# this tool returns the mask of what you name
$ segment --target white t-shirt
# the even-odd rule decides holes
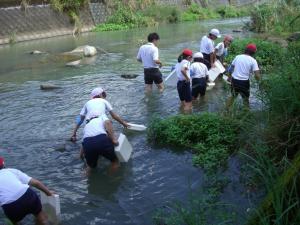
[[[13,202],[20,198],[26,192],[29,187],[28,183],[32,178],[27,175],[19,170],[15,169],[7,168],[5,168],[0,170],[0,205],[8,204]]]
[[[216,55],[218,56],[222,56],[226,53],[224,52],[227,52],[227,48],[225,48],[224,42],[221,42],[217,44],[215,48],[216,50]]]
[[[93,119],[88,122],[85,126],[83,132],[83,139],[89,137],[93,137],[102,134],[107,134],[104,126],[104,122],[107,120],[109,120],[107,116],[106,115],[102,115],[102,116]]]
[[[232,74],[232,76],[234,79],[241,80],[249,80],[250,78],[251,73],[255,72],[253,71],[258,71],[259,69],[257,62],[254,58],[250,56],[245,54],[241,54],[241,55],[236,56],[232,63],[233,67],[234,65],[234,70]]]
[[[158,49],[153,43],[148,43],[146,44],[141,46],[139,50],[137,55],[137,59],[142,61],[144,68],[157,68],[160,66],[155,63],[155,60],[159,60],[159,56]]]
[[[177,63],[175,67],[176,73],[178,80],[183,81],[181,80],[186,80],[185,76],[182,74],[181,70],[183,70],[185,68],[189,69],[187,70],[186,71],[187,75],[190,79],[190,62],[188,60],[184,59],[179,63]]]
[[[195,62],[191,64],[191,68],[190,68],[192,76],[192,78],[202,78],[208,76],[208,69],[206,65],[200,62]]]
[[[105,114],[107,110],[109,112],[113,110],[113,109],[110,103],[106,100],[102,98],[94,98],[90,100],[85,104],[80,113],[80,115],[85,116],[85,119],[88,120],[91,118],[103,115],[104,114]]]
[[[200,52],[207,54],[210,54],[214,52],[214,42],[213,40],[209,38],[206,35],[202,37],[200,44]]]

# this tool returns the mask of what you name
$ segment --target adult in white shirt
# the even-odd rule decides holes
[[[24,173],[19,170],[10,168],[5,168],[4,163],[4,159],[0,156],[0,204],[7,218],[14,224],[18,224],[26,215],[33,214],[36,219],[36,224],[40,225],[47,224],[47,215],[43,212],[41,202],[38,196],[30,187],[30,185],[44,192],[46,195],[51,196],[52,192],[40,181],[31,177]]]
[[[204,63],[207,67],[209,69],[214,65],[215,59],[215,53],[214,40],[221,37],[220,33],[218,29],[212,29],[209,33],[209,34],[202,37],[200,44],[200,52],[203,54],[204,58]]]
[[[73,131],[71,138],[72,142],[77,140],[76,135],[77,131],[82,123],[83,123],[85,119],[87,124],[88,123],[92,120],[100,116],[106,115],[106,112],[110,112],[109,113],[112,117],[114,119],[124,126],[124,127],[128,127],[128,124],[123,120],[122,120],[120,116],[113,112],[113,109],[110,103],[105,99],[106,97],[106,92],[100,87],[94,89],[91,93],[91,97],[92,99],[87,102],[82,109],[80,113],[80,119],[76,125]],[[105,125],[105,127],[107,131],[109,136],[112,140],[112,142],[116,145],[118,145],[118,142],[114,134],[112,124],[110,120],[106,120]]]
[[[229,99],[227,103],[227,107],[231,106],[235,98],[240,94],[243,99],[244,104],[248,109],[249,107],[250,86],[250,82],[251,74],[254,73],[256,81],[260,79],[260,76],[259,69],[257,61],[253,58],[254,55],[257,50],[256,45],[251,43],[246,46],[244,54],[243,54],[236,56],[232,63],[231,68],[231,89],[232,95]]]
[[[181,107],[183,107],[184,111],[190,111],[192,108],[192,99],[190,83],[190,64],[192,60],[192,51],[189,49],[184,49],[182,53],[178,58],[178,62],[175,67],[177,78],[178,78],[177,87],[178,94],[181,102]]]
[[[148,36],[148,43],[140,47],[137,56],[137,60],[142,63],[143,63],[144,71],[144,80],[146,87],[146,91],[149,92],[152,90],[152,86],[154,82],[157,86],[159,91],[163,93],[164,87],[162,77],[162,75],[159,69],[160,68],[162,67],[162,63],[159,59],[158,43],[159,39],[160,39],[158,34],[156,33],[150,33]]]
[[[86,160],[87,166],[87,172],[89,173],[90,170],[97,167],[97,164],[99,156],[102,156],[107,159],[111,161],[111,168],[114,169],[118,167],[119,163],[114,151],[114,145],[111,139],[108,137],[107,132],[105,127],[105,123],[109,119],[104,115],[93,119],[84,127],[83,136],[83,140],[82,144],[84,156]]]
[[[200,95],[201,97],[205,95],[206,89],[206,84],[208,77],[208,71],[207,67],[203,62],[203,54],[200,52],[198,52],[194,54],[193,59],[194,57],[194,61],[191,66],[191,67],[192,87],[192,94],[193,100],[196,100],[199,96]]]
[[[224,57],[228,54],[228,49],[233,40],[233,37],[229,35],[225,35],[224,38],[224,40],[216,45],[215,50],[216,57],[223,65],[224,61]]]

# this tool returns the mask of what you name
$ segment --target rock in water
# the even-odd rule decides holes
[[[133,79],[137,77],[139,75],[135,74],[122,74],[121,77],[127,79]]]
[[[82,52],[84,52],[84,56],[87,57],[95,56],[97,53],[97,51],[95,47],[91,46],[88,46],[88,45],[84,47],[84,51]]]
[[[57,89],[61,88],[61,87],[51,84],[41,84],[40,87],[41,90],[50,90]]]
[[[31,51],[30,54],[46,54],[46,52],[38,51],[40,50],[33,50],[35,51]]]
[[[80,66],[81,62],[81,60],[75,60],[77,61],[73,61],[66,64],[66,66],[73,67],[75,67]]]

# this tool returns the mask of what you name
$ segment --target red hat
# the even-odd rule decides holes
[[[4,167],[4,158],[0,157],[0,168]]]
[[[188,49],[184,49],[182,53],[185,55],[190,56],[194,55],[193,54],[192,50]]]
[[[255,44],[251,43],[247,45],[246,48],[248,50],[252,52],[256,52],[257,50],[257,48]]]

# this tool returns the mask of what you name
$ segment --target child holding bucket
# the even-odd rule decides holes
[[[190,111],[192,108],[192,99],[190,83],[190,64],[192,60],[192,51],[189,49],[184,49],[183,51],[178,58],[178,62],[175,67],[177,78],[178,78],[177,87],[178,94],[181,102],[181,107],[183,107],[184,111]]]
[[[199,96],[200,95],[201,97],[205,95],[206,89],[206,84],[208,77],[208,69],[206,65],[204,63],[203,54],[200,52],[198,52],[194,54],[194,61],[191,66],[192,87],[192,96],[193,100],[196,100]]]

